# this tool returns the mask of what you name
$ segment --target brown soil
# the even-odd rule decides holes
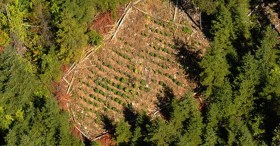
[[[124,7],[120,7],[116,12],[116,16],[115,16],[116,18],[115,19],[112,13],[113,12],[106,12],[99,14],[93,22],[90,28],[95,30],[102,34],[103,35],[107,34],[108,32],[112,30],[113,26],[118,18],[121,16],[124,10]]]
[[[115,146],[116,144],[112,139],[112,137],[108,134],[105,135],[100,139],[96,141],[98,142],[103,146]]]
[[[66,82],[54,82],[52,86],[53,89],[52,90],[56,96],[58,102],[61,109],[66,111],[69,110],[67,106],[67,103],[71,102],[70,101],[70,95],[67,95],[66,92],[68,85]],[[63,73],[66,73],[68,69],[69,68],[65,65],[64,65],[61,67],[61,71],[62,69]],[[62,78],[61,80],[63,80]]]
[[[76,129],[76,127],[72,127],[71,130],[71,134],[76,137],[80,139],[82,142],[84,139],[82,135],[79,130]],[[73,124],[74,124],[74,123],[73,122]]]
[[[54,95],[56,95],[56,98],[58,102],[60,108],[64,111],[69,111],[69,107],[66,105],[69,103],[71,103],[71,99],[69,94],[66,94],[66,91],[68,86],[66,82],[54,82],[52,87],[53,87],[52,91],[54,92]],[[82,135],[79,130],[77,130],[75,126],[73,126],[71,129],[71,134],[76,137],[80,139],[82,141],[84,140]],[[64,72],[62,73],[66,73],[68,71],[68,67],[65,65],[63,65],[61,69]],[[74,125],[75,125],[72,118],[71,117],[70,122]],[[62,78],[61,80],[63,80]]]

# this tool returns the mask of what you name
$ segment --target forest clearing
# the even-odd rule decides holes
[[[195,71],[197,64],[192,64],[198,61],[208,45],[208,43],[199,28],[193,25],[184,12],[175,8],[173,4],[159,0],[153,1],[144,0],[136,3],[131,1],[125,12],[123,20],[120,20],[121,24],[115,29],[112,32],[99,48],[85,57],[65,75],[69,83],[68,90],[72,100],[68,104],[77,125],[86,135],[92,139],[107,131],[104,128],[104,120],[108,119],[116,121],[125,115],[126,110],[134,109],[139,112],[143,111],[152,116],[157,116],[159,108],[161,97],[170,96],[174,96],[179,99],[186,93],[188,89],[195,89],[197,86],[195,80],[190,78],[198,71]]]

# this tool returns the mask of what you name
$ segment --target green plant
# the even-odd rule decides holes
[[[129,89],[128,88],[124,88],[124,90],[127,94],[129,91]]]
[[[89,43],[92,45],[100,45],[102,43],[103,37],[98,33],[94,30],[90,30],[87,34],[89,38]]]
[[[164,86],[166,84],[162,81],[159,81],[159,85]]]
[[[148,83],[146,81],[142,79],[140,82],[142,85],[146,85]]]
[[[191,29],[187,27],[183,27],[182,30],[184,33],[191,34],[192,32],[192,30]]]
[[[122,78],[119,80],[123,83],[127,83],[128,82],[126,78]]]
[[[138,88],[143,91],[145,89],[143,88],[145,87],[141,86]]]
[[[134,83],[133,86],[133,88],[137,89],[139,87],[138,83]]]

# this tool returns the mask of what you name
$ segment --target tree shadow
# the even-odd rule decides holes
[[[258,109],[264,116],[264,125],[263,125],[266,132],[264,135],[265,138],[269,146],[270,144],[271,146],[272,139],[275,133],[274,133],[275,131],[274,130],[279,126],[280,120],[280,115],[279,111],[280,107],[280,102],[277,97],[276,95],[272,95],[272,99],[270,100],[264,99],[260,99],[255,102],[258,104],[262,104],[263,106],[258,108]]]
[[[6,130],[3,129],[0,129],[0,145],[5,145],[6,144],[5,141],[5,137],[7,136],[8,130],[4,129]]]
[[[162,92],[160,93],[158,93],[157,96],[158,103],[157,104],[158,109],[160,109],[160,112],[163,117],[167,120],[169,121],[171,117],[171,113],[173,112],[172,106],[171,104],[172,102],[175,97],[175,96],[172,89],[169,87],[165,85],[164,84]]]
[[[123,113],[125,120],[126,121],[131,125],[133,125],[134,121],[136,120],[138,115],[132,105],[133,104],[129,104],[125,107],[124,108]]]
[[[101,115],[101,120],[103,123],[103,127],[107,132],[108,130],[109,134],[114,134],[115,132],[116,127],[115,126],[113,123],[112,119],[111,119],[106,115]]]
[[[202,70],[200,67],[199,63],[201,60],[201,52],[198,50],[191,49],[192,47],[185,44],[182,40],[176,39],[174,39],[175,45],[175,49],[179,51],[178,52],[176,56],[176,60],[182,65],[185,71],[187,80],[188,80],[196,84],[198,88],[194,89],[194,92],[198,92],[201,91],[200,76],[199,76]]]

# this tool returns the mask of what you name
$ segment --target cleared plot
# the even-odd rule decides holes
[[[74,77],[73,85],[70,92],[73,100],[69,105],[76,122],[80,124],[81,130],[91,138],[95,137],[106,130],[104,129],[107,118],[115,121],[123,117],[123,113],[124,109],[131,106],[137,111],[143,111],[152,114],[158,110],[158,99],[162,94],[162,90],[169,89],[170,95],[180,98],[186,93],[188,89],[195,88],[196,84],[187,80],[188,74],[184,65],[179,60],[185,57],[180,55],[180,49],[187,49],[178,46],[178,42],[182,42],[188,46],[192,46],[191,50],[195,52],[205,48],[202,42],[196,38],[200,37],[203,41],[203,35],[199,31],[194,29],[189,22],[186,15],[182,12],[178,12],[178,17],[176,22],[170,22],[173,18],[174,8],[171,4],[158,0],[152,1],[144,1],[132,6],[131,10],[126,19],[123,23],[114,41],[106,40],[102,48],[90,56],[83,62],[77,65],[76,69],[68,77]],[[140,11],[146,12],[146,14]]]

